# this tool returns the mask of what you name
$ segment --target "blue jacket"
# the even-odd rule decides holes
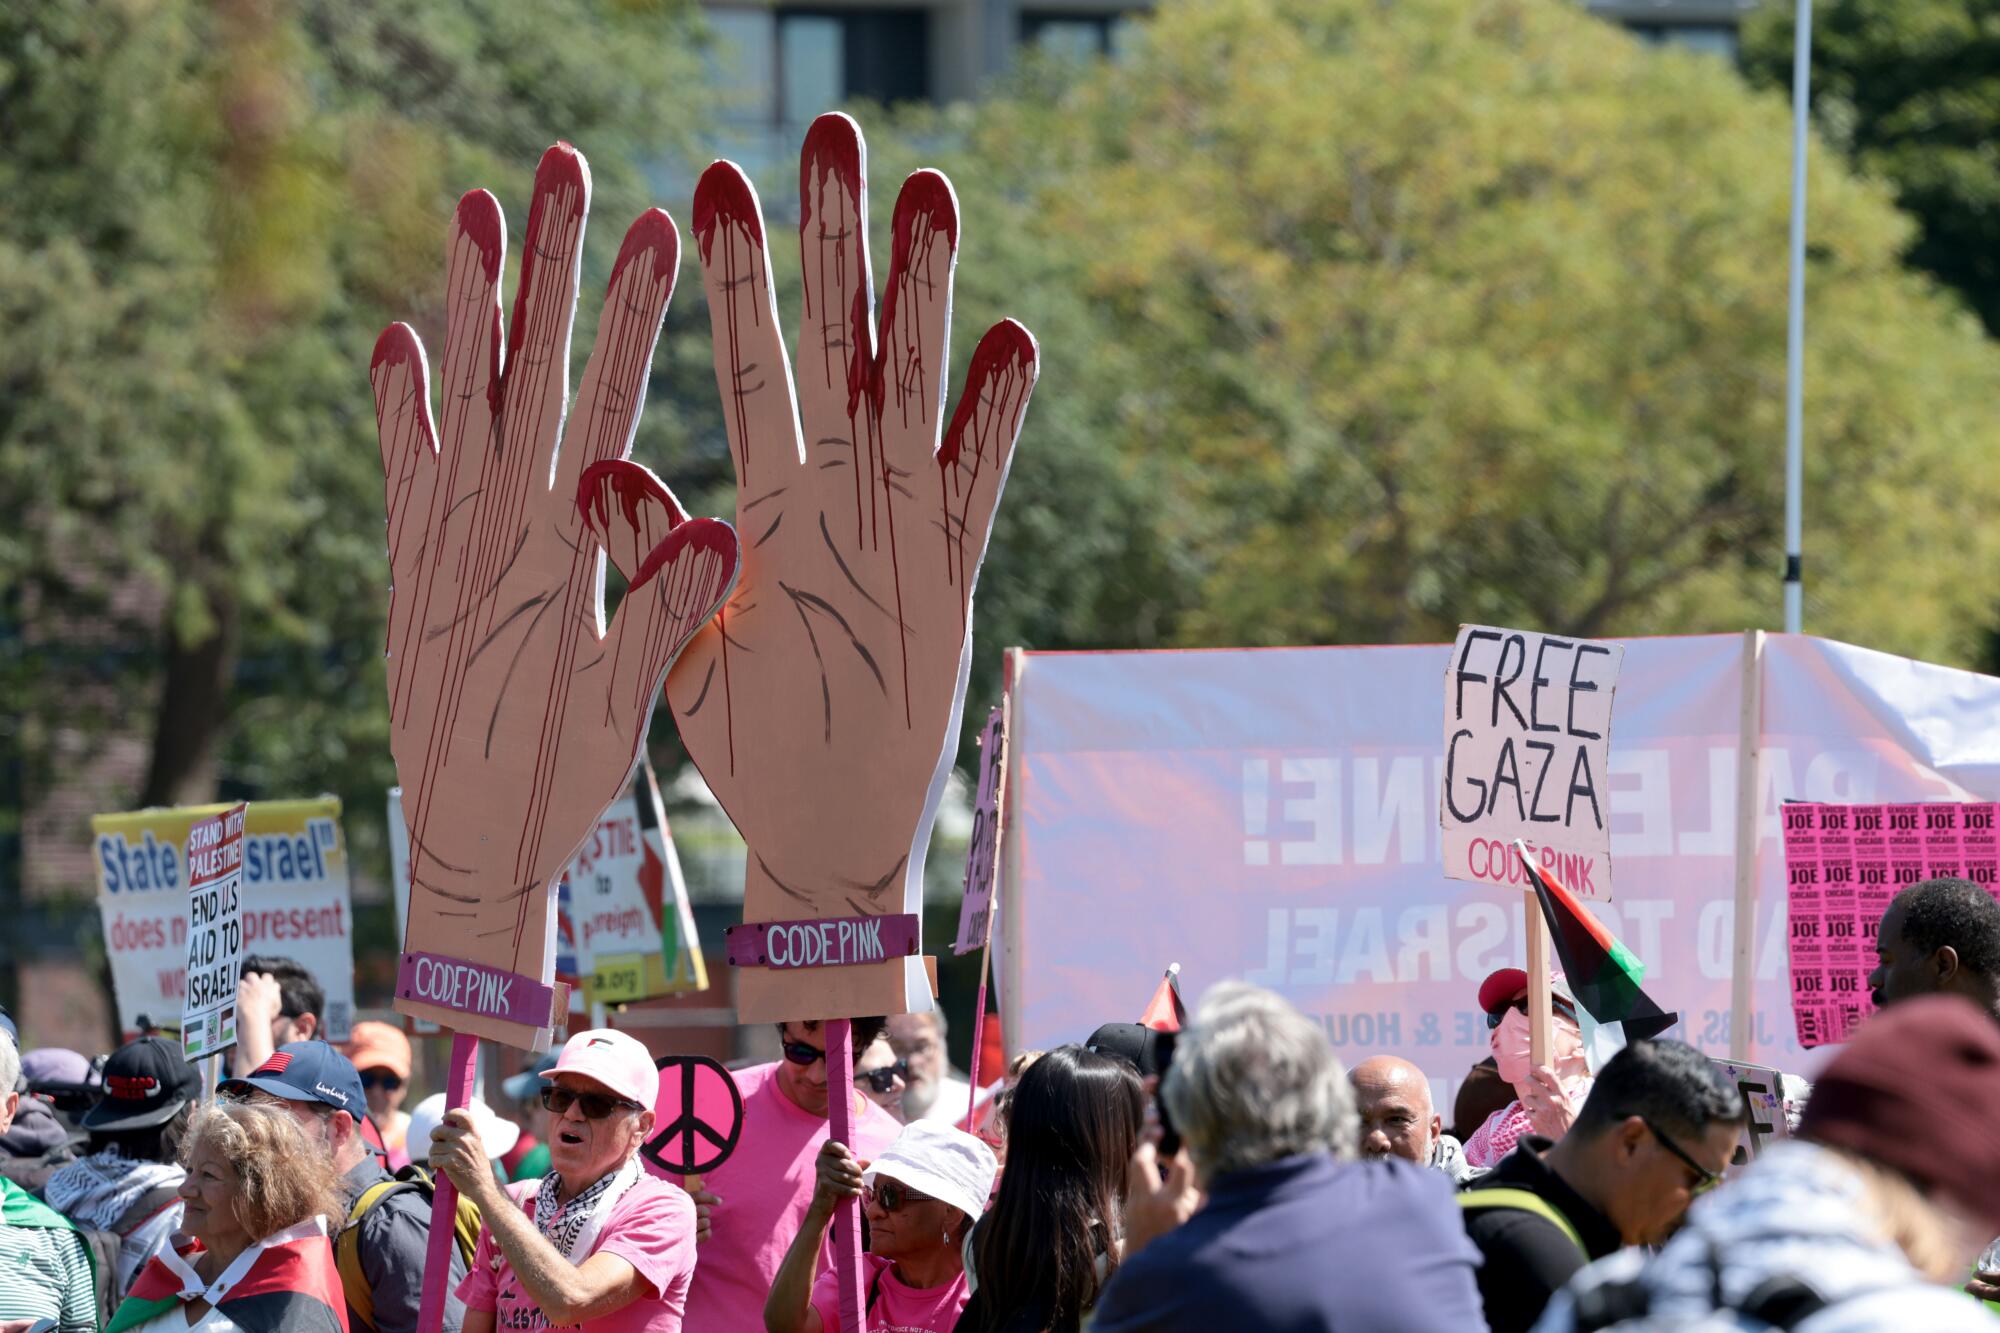
[[[1474,1274],[1480,1257],[1465,1234],[1450,1184],[1441,1174],[1397,1159],[1342,1163],[1316,1153],[1224,1175],[1212,1182],[1207,1204],[1184,1225],[1152,1243],[1122,1265],[1098,1304],[1093,1333],[1209,1333],[1217,1329],[1255,1329],[1287,1333],[1461,1333],[1486,1329]]]

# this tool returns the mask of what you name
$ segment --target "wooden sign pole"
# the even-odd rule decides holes
[[[1529,1007],[1531,1065],[1538,1067],[1549,1066],[1552,1041],[1552,999],[1549,981],[1549,955],[1551,943],[1545,918],[1531,890],[1524,900],[1523,908],[1526,930],[1526,965]]]
[[[1730,1058],[1740,1062],[1750,1060],[1757,882],[1758,819],[1761,794],[1760,761],[1762,718],[1761,695],[1764,631],[1746,630],[1743,642],[1739,722],[1737,815],[1735,849],[1735,885],[1731,983]]]
[[[974,1132],[974,1124],[980,1090],[981,1056],[983,1045],[983,1031],[988,989],[991,941],[989,932],[987,942],[981,952],[980,974],[976,1001],[971,1054],[969,1061],[969,1078],[968,1110],[961,1127],[968,1133]]]
[[[832,1237],[843,1329],[866,1329],[860,1241],[860,1200],[850,1198],[840,1204],[834,1220]],[[852,1029],[849,1019],[834,1019],[824,1023],[825,1051],[828,1078],[830,1138],[851,1148],[854,1144],[854,1102]]]
[[[425,1270],[430,1277],[424,1284],[417,1329],[434,1333],[442,1327],[445,1299],[450,1287],[450,1253],[454,1240],[453,1220],[456,1215],[457,1189],[443,1172],[435,1173],[434,1199]],[[453,1033],[446,1102],[449,1108],[464,1108],[472,1098],[478,1055],[478,1037],[464,1033]],[[428,1158],[428,1146],[407,1145],[423,1158]]]

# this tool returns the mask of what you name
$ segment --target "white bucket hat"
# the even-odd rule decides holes
[[[521,1132],[518,1126],[499,1117],[482,1099],[473,1098],[467,1106],[474,1128],[490,1157],[497,1160],[515,1147]],[[438,1093],[426,1098],[412,1110],[410,1123],[406,1131],[406,1148],[413,1162],[426,1163],[429,1157],[432,1131],[441,1123],[446,1111],[446,1094]]]
[[[865,1185],[873,1185],[878,1176],[885,1176],[961,1211],[969,1219],[977,1219],[984,1212],[998,1166],[993,1152],[981,1140],[944,1122],[919,1120],[906,1125],[893,1143],[871,1162],[863,1177]]]

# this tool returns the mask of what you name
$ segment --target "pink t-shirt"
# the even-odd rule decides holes
[[[962,1271],[953,1282],[933,1288],[914,1288],[906,1285],[893,1274],[891,1260],[864,1254],[864,1302],[872,1289],[875,1300],[866,1310],[867,1333],[950,1333],[969,1300],[968,1282]],[[830,1270],[819,1274],[810,1301],[821,1317],[823,1333],[842,1333],[837,1275]]]
[[[643,1172],[636,1183],[620,1197],[605,1220],[590,1253],[610,1253],[626,1260],[656,1292],[655,1298],[636,1300],[612,1314],[577,1325],[587,1333],[680,1333],[691,1278],[696,1262],[696,1215],[692,1199],[678,1186]],[[470,1271],[455,1293],[469,1310],[495,1311],[496,1330],[539,1330],[551,1327],[541,1310],[520,1283],[496,1245],[490,1228],[482,1228]],[[508,1185],[507,1192],[531,1216],[540,1181],[534,1180]]]
[[[687,1328],[702,1333],[760,1329],[771,1284],[810,1203],[816,1175],[815,1160],[829,1133],[827,1118],[804,1112],[782,1093],[773,1063],[733,1072],[744,1102],[744,1126],[736,1149],[727,1162],[704,1177],[705,1188],[723,1201],[712,1211],[712,1237],[701,1245],[699,1264],[687,1297]],[[871,1160],[893,1142],[902,1127],[876,1104],[863,1100],[863,1110],[856,1115],[856,1143],[848,1145],[859,1159]],[[826,1267],[828,1250],[822,1250],[821,1267]]]

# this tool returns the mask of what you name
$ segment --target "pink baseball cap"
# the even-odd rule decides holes
[[[594,1029],[575,1034],[566,1042],[554,1066],[540,1075],[547,1081],[562,1073],[574,1073],[594,1080],[616,1095],[635,1103],[648,1110],[653,1109],[658,1095],[658,1071],[651,1053],[643,1044],[628,1034],[610,1029]]]

